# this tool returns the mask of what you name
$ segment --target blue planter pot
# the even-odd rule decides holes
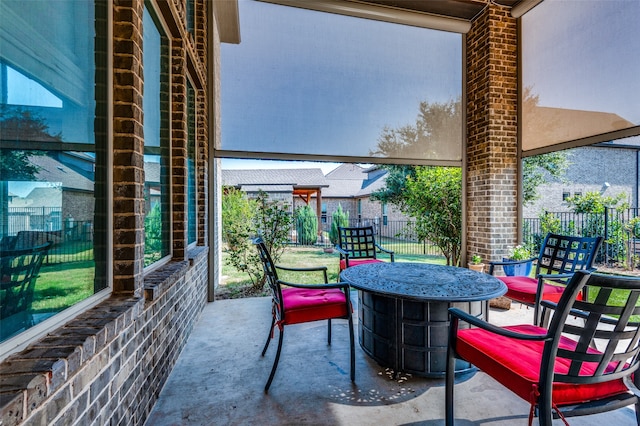
[[[511,265],[503,265],[503,270],[506,276],[529,276],[532,270],[533,262],[529,262]],[[507,262],[511,259],[506,258],[502,258],[503,262]]]

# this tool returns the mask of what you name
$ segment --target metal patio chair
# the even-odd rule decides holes
[[[540,304],[541,300],[559,301],[566,284],[576,271],[583,270],[593,270],[592,266],[598,249],[602,243],[603,237],[590,237],[568,236],[549,233],[544,239],[537,259],[534,277],[524,276],[501,276],[497,277],[507,285],[508,290],[504,296],[515,301],[534,307],[534,324],[540,324]],[[489,262],[489,274],[493,275],[495,266],[513,265],[534,260],[536,258],[519,261],[497,262]],[[586,286],[578,297],[586,299],[587,295]]]
[[[377,251],[385,253],[390,256],[390,261],[394,263],[394,252],[386,249],[376,243],[374,230],[373,226],[367,226],[363,227],[338,227],[338,245],[334,248],[340,253],[340,261],[339,272],[351,266],[368,263],[383,262],[383,260],[377,258]]]
[[[270,375],[264,389],[267,393],[272,382],[279,362],[283,341],[285,326],[321,320],[328,320],[328,344],[331,345],[331,320],[340,318],[348,320],[350,344],[350,375],[351,381],[355,381],[355,357],[354,334],[349,284],[343,283],[328,283],[327,267],[297,268],[291,268],[275,265],[272,260],[268,250],[262,239],[258,238],[254,240],[262,263],[267,282],[271,291],[272,299],[272,318],[269,335],[262,351],[262,357],[266,352],[277,326],[279,332],[278,347]],[[317,271],[324,272],[324,283],[318,284],[297,284],[283,281],[278,278],[277,270],[300,272]]]
[[[586,271],[577,271],[569,282],[558,303],[542,301],[546,317],[554,310],[548,329],[529,324],[498,327],[485,322],[456,308],[449,308],[450,326],[446,373],[446,425],[454,425],[454,371],[456,358],[467,360],[530,404],[529,426],[537,415],[541,426],[552,425],[552,418],[561,418],[567,424],[565,417],[588,415],[614,410],[635,404],[636,422],[640,426],[640,376],[637,372],[639,361],[640,324],[637,319],[640,314],[640,278],[590,273]],[[595,295],[591,302],[577,298],[587,284]],[[462,329],[460,322],[468,323],[471,328]]]
[[[36,281],[43,261],[52,243],[47,243],[38,246],[14,250],[0,250],[0,292],[1,296],[0,311],[0,317],[3,321],[11,318],[11,324],[17,324],[21,327],[28,327],[33,325],[32,312],[32,306]]]

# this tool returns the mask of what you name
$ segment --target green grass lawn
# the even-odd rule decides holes
[[[77,262],[70,262],[53,265],[43,265],[40,270],[36,283],[33,306],[34,313],[38,313],[55,312],[63,310],[89,297],[94,293],[94,282],[95,266],[94,261],[81,261]]]
[[[339,255],[337,252],[325,253],[322,248],[308,247],[287,247],[281,259],[276,264],[284,266],[297,268],[306,267],[327,266],[328,282],[336,282],[338,278]],[[222,284],[221,293],[225,293],[225,297],[241,297],[247,294],[247,289],[251,284],[248,275],[226,264],[225,259],[227,254],[223,251]],[[323,282],[323,276],[321,272],[305,273],[300,272],[278,271],[279,278],[284,281],[309,284]],[[424,263],[445,264],[445,258],[433,256],[396,254],[395,262],[417,262]],[[389,255],[382,254],[378,257],[383,260],[389,260]],[[267,295],[264,291],[256,295]]]

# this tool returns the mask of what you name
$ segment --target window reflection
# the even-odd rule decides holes
[[[96,179],[96,170],[106,170],[106,115],[97,113],[97,106],[106,103],[105,85],[106,69],[96,67],[95,63],[105,63],[107,45],[96,40],[106,40],[106,3],[78,2],[71,0],[53,2],[52,1],[3,2],[0,23],[0,177],[0,341],[4,341],[74,305],[106,287],[105,252],[105,211],[96,209],[96,199],[106,200],[104,174]],[[38,265],[29,279],[21,267],[32,261]],[[95,128],[104,129],[97,134]]]

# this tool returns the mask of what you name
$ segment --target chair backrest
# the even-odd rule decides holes
[[[343,250],[348,253],[350,259],[362,259],[367,258],[376,259],[376,247],[374,230],[372,226],[368,226],[364,227],[338,227],[338,233],[339,239],[338,246]]]
[[[590,274],[579,270],[572,278],[564,292],[553,315],[549,328],[549,333],[552,339],[546,342],[542,359],[540,379],[540,389],[541,397],[550,395],[552,382],[579,384],[601,383],[630,376],[639,367],[640,335],[640,324],[639,320],[640,308],[637,304],[640,299],[640,277],[634,277],[598,274]],[[597,295],[590,301],[577,300],[577,295],[586,284]],[[578,342],[573,349],[559,343],[564,335]],[[552,372],[555,364],[566,365],[564,371]]]
[[[603,237],[589,237],[567,236],[549,233],[545,238],[541,247],[536,268],[536,273],[551,274],[553,273],[562,274],[572,273],[579,270],[586,270],[591,269],[597,252],[602,242]]]
[[[281,285],[277,273],[276,267],[266,246],[262,238],[257,238],[252,241],[257,248],[260,259],[262,263],[266,281],[269,286],[272,296],[276,317],[278,320],[282,320],[284,315],[284,310]]]
[[[36,280],[43,261],[52,243],[47,243],[39,246],[16,250],[4,250],[0,251],[0,289],[4,291],[4,299],[0,309],[0,318],[7,318],[12,315],[30,310],[32,305],[34,294]]]

